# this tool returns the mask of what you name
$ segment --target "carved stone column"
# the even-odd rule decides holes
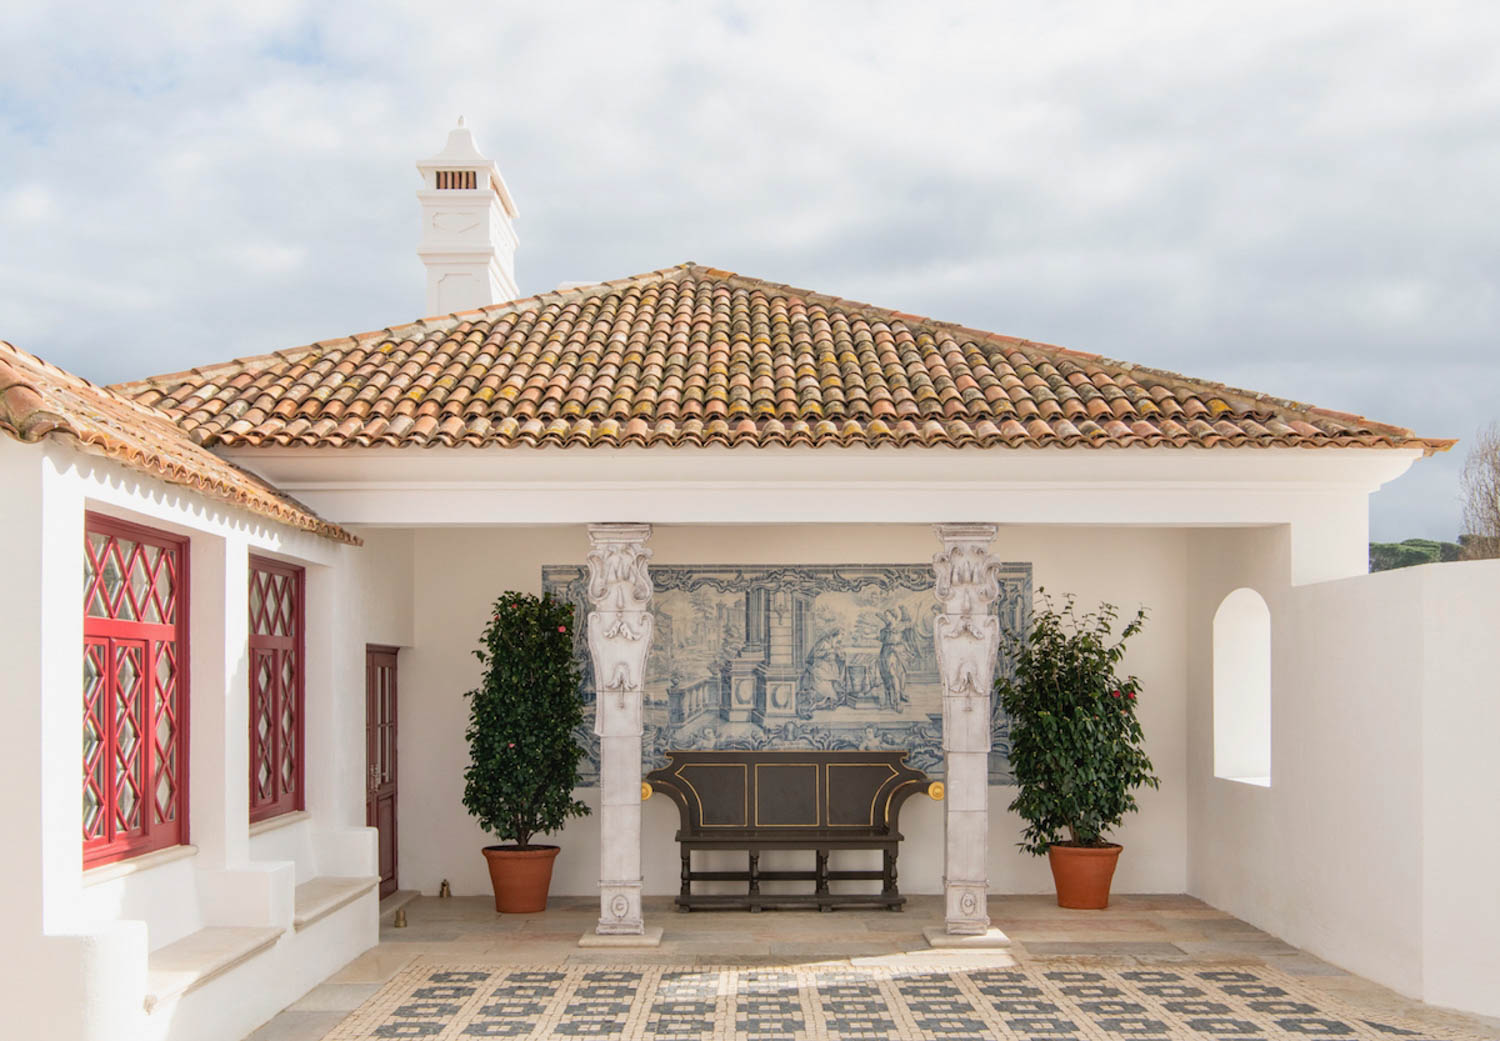
[[[624,943],[639,942],[647,936],[641,911],[641,739],[643,731],[643,681],[654,621],[649,611],[652,589],[648,571],[650,526],[642,524],[601,524],[590,526],[588,642],[596,684],[596,732],[600,742],[601,913],[595,935],[617,937]]]
[[[1007,942],[1003,934],[991,929],[987,912],[988,799],[988,759],[991,747],[991,698],[1000,634],[999,620],[990,610],[999,593],[998,565],[988,550],[998,528],[988,524],[940,524],[935,527],[943,548],[934,556],[935,592],[939,605],[934,631],[936,655],[943,692],[943,738],[946,772],[945,813],[945,917],[948,936],[972,938],[974,943]]]

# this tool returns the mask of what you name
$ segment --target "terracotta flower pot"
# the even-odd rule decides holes
[[[1116,843],[1100,847],[1088,847],[1054,843],[1048,847],[1048,857],[1054,880],[1059,907],[1079,909],[1103,909],[1108,906],[1111,882],[1122,847]]]
[[[496,911],[504,913],[526,913],[545,911],[554,862],[559,850],[557,846],[538,846],[524,850],[514,846],[489,846],[482,849],[487,860],[494,893]]]

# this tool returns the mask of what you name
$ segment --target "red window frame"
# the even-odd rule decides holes
[[[83,754],[83,864],[86,869],[188,842],[189,750],[189,542],[187,538],[87,511],[84,543]]]
[[[304,809],[305,569],[263,557],[250,557],[249,621],[249,815],[252,823]]]

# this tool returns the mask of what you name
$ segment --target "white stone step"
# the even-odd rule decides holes
[[[380,880],[377,876],[344,877],[340,876],[320,876],[296,887],[294,894],[294,928],[301,930],[354,901],[378,885]]]
[[[148,1014],[165,1002],[200,986],[273,946],[285,930],[275,927],[208,927],[149,953],[145,1007]]]

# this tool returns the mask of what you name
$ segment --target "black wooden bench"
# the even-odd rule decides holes
[[[942,785],[904,764],[904,751],[670,751],[668,765],[646,775],[647,793],[660,792],[675,801],[680,813],[681,891],[676,900],[679,909],[710,908],[817,907],[824,912],[838,906],[881,906],[898,911],[906,899],[898,891],[899,811],[906,799],[919,792],[941,799]],[[694,850],[747,850],[749,867],[744,871],[693,870],[691,855]],[[763,851],[807,850],[815,853],[814,870],[761,870],[758,862]],[[831,850],[881,850],[882,870],[829,870],[828,861]],[[741,881],[749,883],[745,894],[694,894],[692,882]],[[879,894],[831,893],[830,882],[875,879],[883,884]],[[761,893],[761,882],[810,881],[816,884],[812,893]]]

